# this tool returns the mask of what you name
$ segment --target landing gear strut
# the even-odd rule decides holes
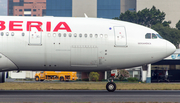
[[[113,82],[114,78],[115,75],[113,74],[112,73],[109,79],[108,80],[108,84],[107,82],[106,87],[107,91],[112,92],[114,92],[116,89],[116,84]]]
[[[4,83],[6,79],[5,74],[5,72],[0,72],[0,83]]]

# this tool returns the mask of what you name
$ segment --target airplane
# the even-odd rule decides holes
[[[90,18],[59,17],[30,17],[4,16],[0,16],[0,79],[0,83],[5,83],[5,72],[14,70],[21,71],[107,71],[116,68],[121,69],[139,66],[152,63],[159,61],[168,56],[172,54],[176,49],[174,45],[168,41],[164,39],[155,31],[149,28],[140,25],[127,22],[123,21],[108,19],[96,18]],[[116,89],[116,84],[113,82],[107,82],[106,89],[110,92],[114,92]]]

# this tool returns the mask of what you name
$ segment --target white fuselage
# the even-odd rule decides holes
[[[0,71],[21,70],[48,71],[46,70],[59,71],[93,71],[108,70],[116,68],[122,69],[125,68],[132,67],[155,62],[161,60],[166,57],[173,53],[175,49],[174,45],[167,41],[163,39],[158,38],[154,39],[146,39],[145,36],[148,33],[152,33],[157,34],[157,32],[149,28],[145,27],[139,25],[126,22],[113,20],[92,18],[70,18],[48,17],[8,17],[2,16],[0,19],[0,63],[3,65],[0,65]]]

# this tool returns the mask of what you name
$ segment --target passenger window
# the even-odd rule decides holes
[[[5,33],[1,32],[1,36],[5,35],[3,34]]]
[[[64,33],[64,37],[66,37],[66,33]]]
[[[22,33],[22,36],[25,36],[25,33]]]
[[[11,36],[14,36],[14,32],[13,33],[12,31]]]
[[[61,33],[59,33],[58,36],[61,37]]]
[[[84,37],[87,38],[87,34],[84,34]]]
[[[54,33],[53,36],[56,37],[56,33]]]
[[[74,37],[77,37],[77,34],[75,32]]]
[[[154,34],[152,34],[152,39],[157,39],[157,36]]]
[[[145,36],[146,39],[151,39],[151,33],[147,33]]]
[[[99,37],[98,36],[98,34],[95,34],[95,38]]]
[[[73,35],[70,33],[69,36],[70,37]]]
[[[82,34],[79,34],[79,37],[82,37]]]
[[[9,36],[9,33],[7,31],[6,36]]]
[[[90,35],[91,39],[93,36],[91,33]]]

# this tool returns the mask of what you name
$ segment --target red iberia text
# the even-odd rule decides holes
[[[44,31],[49,32],[51,31],[56,32],[64,30],[64,31],[71,32],[71,28],[69,26],[66,22],[58,22],[57,25],[53,28],[52,29],[51,21],[47,21],[47,22],[43,24],[43,22],[39,21],[26,21],[28,22],[22,21],[10,21],[8,22],[9,30],[10,31],[31,31],[32,28],[34,28],[38,31]],[[0,21],[0,31],[2,31],[6,29],[7,24],[5,23],[8,23],[4,21]],[[45,25],[46,27],[45,29],[47,30],[43,30],[42,26]],[[26,30],[22,30],[24,29],[26,28]],[[22,27],[26,26],[25,27],[25,28]]]

